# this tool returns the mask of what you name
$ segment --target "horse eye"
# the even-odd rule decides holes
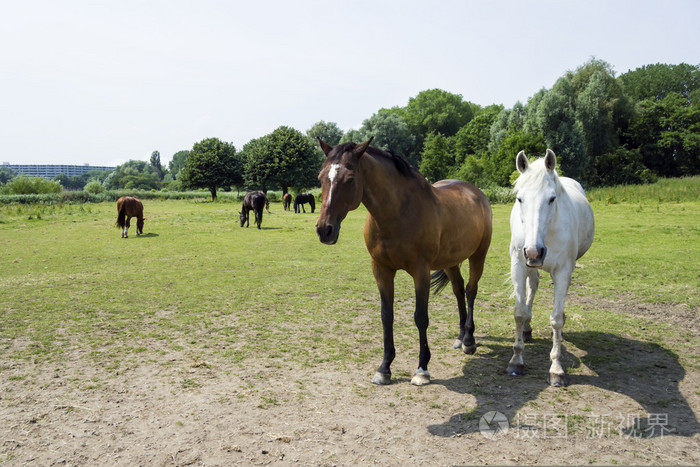
[[[516,198],[518,203],[522,203],[522,199],[519,197],[517,198]]]
[[[355,181],[355,179],[353,178],[348,178],[346,181],[347,184],[353,184]]]
[[[556,197],[557,196],[554,196],[550,198],[549,203],[550,204],[551,204],[555,201]]]

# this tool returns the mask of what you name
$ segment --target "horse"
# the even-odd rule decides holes
[[[364,204],[368,211],[364,227],[364,240],[371,258],[372,269],[380,296],[384,345],[382,361],[371,381],[381,386],[392,383],[390,366],[395,356],[393,331],[394,311],[394,280],[397,270],[404,270],[413,277],[416,300],[414,320],[419,332],[420,349],[418,367],[410,383],[420,386],[430,382],[428,364],[431,356],[427,339],[429,294],[432,288],[436,293],[450,281],[456,298],[459,313],[460,331],[454,346],[469,354],[475,351],[473,311],[475,299],[492,235],[492,212],[488,199],[478,188],[460,180],[443,180],[431,185],[420,173],[401,157],[371,146],[372,138],[362,144],[346,143],[333,147],[317,138],[326,157],[318,177],[322,187],[322,202],[316,229],[320,242],[333,245],[338,241],[340,227],[348,212]],[[461,262],[469,259],[469,281],[466,288],[460,270]]]
[[[284,210],[286,211],[290,211],[292,200],[292,196],[289,192],[283,194],[283,202]]]
[[[263,210],[267,203],[267,199],[264,193],[257,191],[246,192],[242,205],[242,209],[240,213],[240,226],[243,227],[245,223],[247,228],[249,225],[249,212],[253,209],[255,216],[255,220],[258,229],[261,229],[261,224],[263,216]]]
[[[574,179],[558,176],[556,170],[556,157],[553,151],[548,149],[544,158],[529,163],[524,151],[520,151],[516,158],[516,167],[520,174],[514,185],[516,200],[510,215],[511,239],[510,243],[511,275],[515,298],[514,317],[516,326],[514,352],[506,370],[509,375],[518,376],[524,374],[524,362],[523,358],[524,342],[531,339],[532,332],[530,324],[533,300],[539,284],[539,270],[542,269],[550,273],[554,286],[553,310],[550,316],[552,335],[551,365],[547,380],[551,386],[559,387],[568,385],[566,374],[560,362],[562,333],[565,320],[564,305],[576,261],[590,248],[594,235],[594,215],[582,186]]]
[[[305,213],[305,208],[304,210],[303,204],[308,203],[310,204],[312,214],[315,210],[315,199],[313,194],[307,193],[300,193],[295,197],[294,204],[295,213],[298,213],[300,209]]]
[[[116,226],[122,229],[121,238],[128,238],[128,230],[130,226],[130,220],[133,216],[137,218],[137,236],[143,233],[144,220],[143,213],[143,204],[137,197],[122,196],[117,201],[117,209],[118,215],[116,223]]]

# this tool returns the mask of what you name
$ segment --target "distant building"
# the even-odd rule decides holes
[[[116,167],[98,166],[90,166],[89,164],[79,165],[42,165],[20,164],[11,164],[7,162],[3,162],[1,167],[7,167],[11,169],[19,175],[30,177],[41,177],[51,179],[59,175],[63,174],[69,177],[78,176],[90,171],[97,170],[112,170]]]

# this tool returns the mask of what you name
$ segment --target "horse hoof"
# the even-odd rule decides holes
[[[531,330],[529,331],[524,331],[523,334],[523,338],[524,342],[528,342],[532,341],[532,332]]]
[[[514,365],[509,365],[506,371],[507,374],[511,376],[523,376],[524,374],[524,365],[522,364],[516,364]]]
[[[462,344],[461,346],[462,350],[465,354],[470,355],[475,353],[477,347],[475,343],[474,344],[468,345]]]
[[[411,381],[411,384],[418,386],[426,385],[430,383],[430,375],[427,370],[423,370],[419,368],[416,371]]]
[[[378,372],[377,371],[372,379],[372,383],[378,385],[387,385],[391,384],[391,375],[390,373],[386,374]]]
[[[462,341],[460,339],[456,339],[453,345],[453,348],[456,349],[460,349],[462,346]]]
[[[550,386],[557,387],[564,387],[568,386],[568,382],[566,374],[554,374],[550,373],[548,377],[548,382]]]

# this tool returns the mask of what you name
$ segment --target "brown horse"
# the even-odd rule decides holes
[[[283,194],[283,202],[284,210],[286,211],[290,211],[291,207],[292,200],[292,196],[289,192]]]
[[[476,347],[474,339],[473,307],[492,234],[492,215],[489,201],[482,192],[470,184],[456,180],[442,180],[431,186],[422,175],[402,158],[369,145],[372,139],[361,144],[347,143],[333,147],[317,139],[327,157],[318,176],[322,186],[322,205],[316,228],[320,241],[326,244],[336,244],[341,223],[349,211],[357,208],[362,202],[368,210],[364,228],[365,243],[371,256],[372,269],[380,293],[384,343],[383,360],[372,380],[376,384],[391,384],[390,366],[395,356],[393,329],[394,278],[397,270],[405,270],[413,277],[416,297],[415,322],[419,332],[420,346],[419,363],[411,383],[421,385],[431,382],[428,367],[430,352],[427,339],[428,315],[428,302],[431,284],[437,292],[450,281],[457,300],[460,322],[460,331],[455,347],[461,347],[465,353],[473,353]],[[465,259],[469,259],[469,280],[466,290],[459,266]],[[431,270],[438,270],[432,277],[431,283]]]
[[[124,196],[117,200],[117,207],[118,215],[116,223],[116,226],[122,229],[122,238],[128,238],[128,230],[130,226],[130,220],[133,216],[137,218],[137,236],[143,233],[144,220],[143,213],[143,206],[141,201],[135,197]]]

